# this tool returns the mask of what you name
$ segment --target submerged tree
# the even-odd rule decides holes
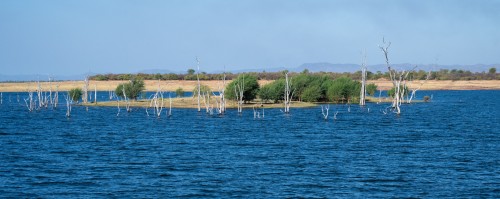
[[[397,70],[391,67],[389,60],[388,53],[388,48],[389,48],[391,44],[390,42],[386,43],[384,39],[383,41],[383,45],[379,47],[384,54],[385,59],[389,74],[390,79],[393,84],[394,91],[394,95],[393,99],[392,106],[394,112],[399,115],[401,112],[400,106],[403,100],[403,98],[406,92],[405,93],[405,89],[406,87],[405,82],[411,70],[410,71],[402,70]]]
[[[364,55],[361,67],[361,76],[362,78],[361,83],[360,96],[360,100],[359,104],[362,106],[366,105],[365,104],[366,92],[366,82],[367,74],[366,59],[366,55]]]
[[[288,72],[286,72],[285,75],[285,79],[284,96],[284,113],[287,113],[287,115],[290,111],[291,101],[295,91],[295,89],[292,90],[292,82],[290,77],[289,79]]]

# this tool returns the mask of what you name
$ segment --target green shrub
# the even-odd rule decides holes
[[[179,89],[178,87],[175,91],[177,97],[184,97],[185,92],[184,91],[183,89],[179,87]]]
[[[69,94],[70,99],[76,102],[78,102],[81,97],[83,93],[81,88],[74,88],[68,91],[68,96]]]
[[[115,90],[116,95],[120,97],[123,97],[123,91],[125,91],[126,96],[131,99],[136,100],[137,98],[145,88],[144,81],[141,79],[134,79],[129,82],[130,83],[119,84]]]
[[[256,76],[248,74],[242,74],[228,84],[224,92],[226,99],[232,99],[230,100],[236,99],[235,89],[237,91],[236,85],[239,85],[244,84],[243,101],[246,102],[251,101],[255,99],[258,93],[259,89],[259,85]]]

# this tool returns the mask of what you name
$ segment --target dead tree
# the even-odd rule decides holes
[[[49,94],[48,101],[49,99],[48,103],[53,107],[53,103],[52,92],[52,79],[51,77],[47,78],[49,79]]]
[[[253,107],[254,119],[260,119],[261,117],[264,118],[264,109],[262,109],[262,115],[260,112],[254,105]]]
[[[112,100],[114,96],[113,91],[109,90],[108,92],[109,98],[109,100]]]
[[[58,100],[59,96],[58,98],[58,90],[59,86],[57,83],[55,93],[53,99],[53,107],[56,108],[57,108]]]
[[[321,108],[322,114],[324,118],[324,120],[327,120],[328,119],[329,109],[329,105],[325,106],[321,105]]]
[[[170,92],[169,93],[169,106],[168,117],[172,116],[172,100]]]
[[[97,104],[97,86],[95,83],[94,88],[94,103]]]
[[[206,113],[210,113],[211,110],[213,110],[210,105],[210,96],[209,91],[207,91],[203,92],[203,96],[202,94],[203,99],[206,109]]]
[[[46,101],[47,101],[46,97],[44,98],[43,94],[43,89],[41,85],[40,81],[37,81],[37,90],[38,104],[39,104],[38,106],[39,108],[44,107],[46,107]]]
[[[411,95],[407,101],[408,104],[410,104],[416,93],[422,86],[422,85],[426,83],[426,81],[430,78],[431,74],[431,72],[430,70],[426,76],[426,79],[422,82],[420,84],[417,88],[412,88]]]
[[[75,96],[70,96],[68,91],[67,94],[65,97],[67,110],[66,113],[66,117],[70,117],[71,115],[72,106],[73,102],[73,97]]]
[[[359,103],[361,106],[365,106],[366,96],[366,78],[367,74],[366,61],[366,54],[364,54],[361,67],[361,74],[362,78],[361,83],[360,103]]]
[[[200,72],[199,65],[199,61],[198,57],[196,57],[197,67],[197,80],[198,86],[197,84],[198,92],[198,100],[197,98],[198,106],[198,112],[202,111],[201,110],[200,99],[201,91],[201,87],[199,77],[199,70]]]
[[[88,96],[89,98],[88,94],[89,80],[89,76],[86,76],[84,80],[83,92],[82,97],[82,101],[83,103],[87,103],[88,101]]]
[[[291,78],[288,77],[288,72],[286,72],[285,75],[285,84],[284,101],[284,113],[288,114],[290,111],[290,107],[292,98],[295,90],[292,91],[292,85]]]
[[[238,111],[238,113],[242,113],[243,100],[244,94],[245,85],[244,84],[244,77],[243,75],[242,81],[237,83],[235,86],[235,93],[237,105]]]
[[[383,51],[384,55],[392,84],[393,82],[393,87],[395,90],[392,104],[391,106],[393,110],[393,112],[399,115],[401,112],[400,106],[403,100],[405,90],[405,86],[404,82],[407,78],[410,71],[402,70],[399,71],[392,68],[389,61],[388,54],[388,48],[390,47],[391,43],[385,43],[385,40],[383,40],[383,45],[378,47]]]
[[[163,109],[164,103],[163,92],[161,88],[160,87],[160,80],[158,80],[158,87],[157,91],[154,95],[152,101],[151,99],[151,104],[155,105],[154,106],[155,114],[157,117],[160,117]]]
[[[28,98],[24,99],[24,100],[26,104],[27,109],[28,107],[29,112],[31,112],[36,109],[36,103],[33,98],[33,92],[32,92],[28,90]]]
[[[126,95],[126,92],[124,87],[122,87],[122,90],[125,103],[126,110],[127,112],[131,112],[130,103]]]
[[[117,106],[117,110],[118,108],[117,112],[117,116],[119,116],[121,108],[120,110],[120,101],[118,96],[116,96]]]
[[[217,96],[214,92],[213,95],[216,96],[216,105],[218,114],[224,114],[226,110],[226,100],[224,94],[225,89],[226,85],[226,75],[224,71],[222,81],[222,86],[219,85],[218,88],[219,92],[218,95],[219,100],[217,100]]]

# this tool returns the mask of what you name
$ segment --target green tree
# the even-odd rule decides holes
[[[306,88],[301,95],[301,99],[306,102],[316,102],[321,98],[322,94],[320,86],[316,85],[314,85]]]
[[[236,99],[235,91],[236,87],[236,85],[242,85],[244,86],[243,99],[244,103],[255,99],[258,93],[259,89],[259,85],[256,76],[248,74],[240,74],[239,76],[228,84],[225,90],[225,95],[226,99]]]
[[[83,93],[81,88],[74,88],[68,91],[68,96],[69,94],[70,99],[76,102],[78,102],[81,97]]]
[[[258,97],[259,95],[259,97],[262,101],[267,103],[268,101],[273,99],[273,96],[274,92],[272,83],[270,83],[263,86],[259,89]]]
[[[366,91],[368,95],[373,96],[374,96],[376,91],[377,91],[377,85],[376,85],[373,83],[369,84],[366,87]]]
[[[312,78],[311,75],[310,75],[306,73],[300,73],[302,74],[292,77],[292,90],[294,90],[294,95],[299,97],[299,101],[302,101],[302,94],[306,88],[307,88],[310,83]]]
[[[210,96],[211,92],[211,89],[206,85],[201,84],[200,87],[201,96],[202,96],[208,92]],[[196,85],[192,92],[193,93],[193,97],[197,97],[198,95],[198,86]]]
[[[496,68],[493,67],[489,69],[489,74],[496,74]]]
[[[188,75],[193,75],[195,72],[195,70],[193,69],[188,69],[187,71]]]
[[[179,87],[178,89],[177,87],[176,91],[175,89],[176,97],[181,98],[179,97],[184,97],[184,93],[185,93],[183,89]]]
[[[120,97],[123,97],[123,90],[125,90],[126,97],[134,100],[138,99],[137,98],[145,88],[144,81],[141,79],[136,78],[131,80],[130,81],[130,82],[118,85],[116,89],[115,90],[116,95]]]
[[[359,94],[361,90],[361,83],[353,80],[351,78],[345,77],[341,77],[334,80],[333,81],[329,87],[327,91],[327,95],[330,100],[336,102],[352,101],[359,97]]]
[[[283,78],[281,78],[263,86],[268,88],[264,88],[269,90],[269,99],[274,101],[276,103],[284,98],[285,79]]]

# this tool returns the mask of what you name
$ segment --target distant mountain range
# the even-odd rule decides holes
[[[251,72],[277,72],[285,70],[293,72],[301,72],[306,69],[312,72],[335,72],[339,73],[346,72],[355,72],[360,70],[361,66],[358,64],[335,64],[323,62],[318,63],[306,63],[294,68],[277,67],[271,68],[259,68],[235,70],[228,70],[228,72],[236,73]],[[468,70],[472,72],[486,72],[491,68],[495,68],[500,69],[500,64],[487,64],[465,65],[452,65],[414,64],[393,64],[392,67],[398,69],[411,69],[416,67],[416,70],[421,70],[430,71],[428,70],[437,71],[443,69],[447,69]],[[41,75],[4,75],[0,74],[0,81],[4,82],[7,81],[34,81],[39,80],[44,81],[49,77]],[[137,73],[155,74],[158,73],[162,74],[169,73],[174,73],[179,74],[187,72],[185,71],[174,71],[163,69],[151,69],[147,70],[142,70]],[[94,74],[82,74],[78,75],[60,76],[55,76],[55,80],[83,80],[86,75],[96,75]],[[379,71],[384,72],[388,70],[385,64],[379,64],[377,65],[371,65],[367,66],[368,71],[375,72]],[[205,71],[208,73],[221,73],[224,71]]]
[[[492,64],[460,65],[445,65],[423,64],[412,64],[407,63],[403,64],[393,64],[392,67],[396,69],[411,69],[429,71],[437,71],[443,69],[447,69],[468,70],[472,72],[487,72],[491,67],[500,68],[500,64]],[[311,72],[318,72],[322,71],[327,72],[353,72],[361,70],[361,65],[357,64],[342,64],[320,63],[306,63],[301,65],[293,71],[295,72],[299,72],[307,69]],[[383,72],[387,71],[387,66],[384,64],[379,64],[377,65],[368,65],[366,70],[373,72],[379,71]]]

